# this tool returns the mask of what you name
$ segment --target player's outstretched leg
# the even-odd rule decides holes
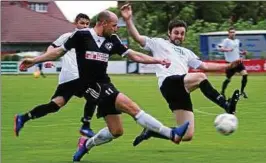
[[[219,93],[218,92],[215,88],[213,88],[210,82],[206,79],[200,82],[199,87],[202,93],[209,99],[224,109],[227,113],[234,114],[236,110],[236,105],[239,99],[239,90],[235,90],[231,98],[227,100]]]
[[[36,119],[44,116],[50,113],[58,112],[57,111],[61,108],[55,102],[51,101],[50,103],[46,104],[44,104],[37,106],[27,113],[26,113],[22,115],[18,115],[20,114],[15,115],[14,122],[14,131],[16,136],[19,136],[19,133],[25,124],[25,123],[31,119]]]

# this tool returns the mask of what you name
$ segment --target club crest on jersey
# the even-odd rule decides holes
[[[106,44],[104,45],[107,50],[111,51],[111,50],[113,46],[114,45],[110,42],[106,42],[108,43],[104,43]]]

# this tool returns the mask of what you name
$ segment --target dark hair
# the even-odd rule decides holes
[[[110,12],[106,10],[101,12],[97,15],[97,17],[96,21],[99,22],[106,21],[110,19]]]
[[[172,31],[172,29],[176,27],[184,27],[186,30],[187,32],[187,26],[186,22],[182,20],[178,20],[174,19],[175,20],[171,20],[168,25],[168,29],[171,33]]]
[[[88,15],[81,13],[80,13],[76,16],[75,20],[76,24],[81,18],[86,19],[90,21],[90,19]]]
[[[235,29],[234,27],[230,27],[229,29],[228,27],[228,31],[232,30],[236,30]]]

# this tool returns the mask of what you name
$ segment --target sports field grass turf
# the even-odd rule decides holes
[[[94,148],[89,154],[85,156],[82,162],[87,163],[187,163],[265,163],[266,161],[266,95],[266,76],[249,76],[247,90],[250,99],[244,99],[239,102],[237,115],[239,120],[239,128],[235,133],[229,136],[223,136],[216,132],[213,126],[213,121],[216,115],[223,112],[222,110],[203,96],[199,90],[192,93],[196,123],[196,129],[195,136],[192,142],[175,145],[169,141],[156,139],[152,139],[145,141],[137,147],[132,147],[132,142],[134,138],[142,129],[127,115],[123,115],[124,129],[124,135],[120,138],[108,144]],[[15,137],[13,131],[13,118],[16,113],[22,113],[29,110],[36,105],[48,102],[50,98],[53,94],[57,84],[57,76],[49,74],[47,78],[34,79],[32,76],[1,76],[2,86],[2,106],[1,110],[2,114],[2,145],[1,154],[3,163],[70,163],[72,160],[72,156],[76,149],[77,140],[79,136],[78,130],[81,124],[79,119],[83,113],[84,99],[74,98],[58,113],[27,123],[21,132],[19,138]],[[175,126],[174,119],[163,98],[158,90],[156,77],[149,75],[145,76],[139,75],[125,75],[121,76],[111,76],[116,87],[137,102],[144,110],[160,120],[165,124],[169,126]],[[234,88],[240,88],[241,77],[234,77],[227,90],[227,95],[231,94]],[[209,76],[210,80],[219,91],[224,78],[223,76]],[[96,131],[104,127],[104,123],[102,119],[93,118],[92,123],[92,127]]]

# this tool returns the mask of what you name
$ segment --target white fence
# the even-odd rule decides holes
[[[19,68],[20,62],[8,61],[2,61],[1,64],[1,74],[31,74],[35,71],[36,67],[34,66],[28,69],[24,72],[20,71]],[[107,70],[108,74],[126,74],[128,69],[127,66],[127,61],[109,61]],[[61,62],[59,61],[53,61],[55,62],[51,62],[56,66],[49,68],[45,68],[43,65],[43,71],[44,73],[53,74],[57,74],[60,72],[61,68]]]

